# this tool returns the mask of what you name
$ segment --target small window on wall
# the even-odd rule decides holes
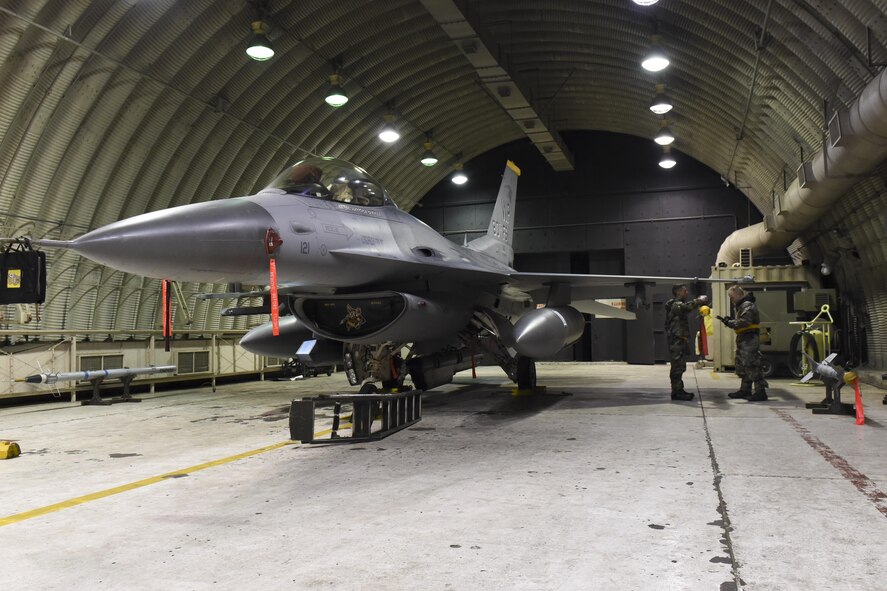
[[[108,369],[118,369],[123,368],[123,354],[116,354],[114,355],[100,355],[80,356],[79,360],[80,366],[80,371],[98,371]]]
[[[210,371],[209,362],[209,351],[186,351],[177,353],[177,374],[202,373],[206,373]]]
[[[275,357],[265,357],[265,367],[274,367],[283,365],[283,360],[279,358]]]

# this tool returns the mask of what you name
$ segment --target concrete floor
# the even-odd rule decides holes
[[[477,381],[461,374],[456,383],[426,396],[422,423],[379,442],[353,445],[282,445],[216,466],[203,464],[281,443],[288,438],[286,412],[289,400],[306,392],[331,392],[344,387],[342,375],[291,382],[260,382],[147,396],[142,404],[84,407],[63,403],[0,409],[0,438],[20,440],[23,456],[0,463],[1,589],[281,589],[392,590],[705,589],[712,590],[885,589],[887,581],[887,408],[880,403],[885,391],[863,386],[868,424],[858,427],[850,417],[811,414],[802,403],[822,399],[823,390],[775,379],[767,404],[726,399],[739,383],[734,376],[689,368],[685,383],[701,395],[693,402],[670,402],[666,367],[613,364],[540,364],[539,379],[550,395],[535,400],[513,396],[500,370],[481,367]]]

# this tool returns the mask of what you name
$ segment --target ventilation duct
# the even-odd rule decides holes
[[[826,213],[839,198],[887,157],[887,78],[884,70],[868,84],[857,99],[847,110],[836,113],[829,122],[828,133],[822,148],[811,161],[802,164],[798,171],[798,177],[787,189],[781,201],[781,205],[765,216],[764,222],[738,230],[729,236],[720,247],[715,264],[731,265],[738,262],[740,249],[749,247],[756,255],[774,252],[787,248],[795,238]]]

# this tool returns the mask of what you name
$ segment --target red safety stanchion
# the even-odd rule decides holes
[[[269,257],[269,279],[270,301],[270,309],[272,325],[272,332],[273,336],[279,336],[279,307],[276,264],[276,254],[278,249],[283,242],[279,235],[273,228],[269,228],[266,232],[264,243],[266,253]]]
[[[855,397],[856,425],[863,425],[865,421],[864,411],[860,388],[859,387],[859,381],[857,378],[854,382],[855,393]]]
[[[166,315],[168,293],[167,288],[167,282],[164,278],[161,282],[161,304],[162,326],[162,336],[165,338],[167,335],[167,313]]]
[[[172,331],[171,312],[171,295],[169,292],[169,280],[163,279],[161,283],[162,299],[162,335],[164,338],[164,348],[165,352],[170,352]]]
[[[272,332],[273,336],[279,336],[279,308],[276,263],[275,258],[271,257],[269,262],[270,272],[270,306],[272,326]]]

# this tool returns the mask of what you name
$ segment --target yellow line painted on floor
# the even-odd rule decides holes
[[[170,472],[131,483],[82,496],[44,507],[0,518],[0,527],[22,521],[86,503],[92,501],[139,488],[180,476],[221,465],[270,451],[298,443],[287,439],[287,441],[282,442],[228,457],[183,469]]]
[[[719,380],[719,377],[717,373],[713,369],[710,373],[711,377],[715,380]]]
[[[320,431],[314,434],[315,439],[319,438],[326,435],[330,435],[332,433],[332,429],[325,429],[327,430]],[[339,427],[339,431],[345,430],[347,429],[351,429],[353,425],[350,423],[344,423]]]

